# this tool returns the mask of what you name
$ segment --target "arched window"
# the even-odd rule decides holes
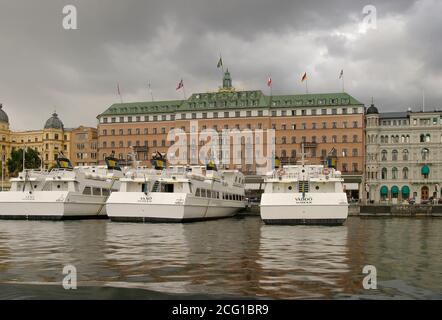
[[[409,159],[409,152],[406,148],[404,151],[403,149],[403,159],[404,161],[408,161]]]
[[[386,150],[382,150],[381,155],[381,160],[383,161],[387,161],[387,152]]]
[[[393,161],[397,161],[398,159],[398,152],[397,150],[393,150],[392,153],[392,159]]]
[[[398,170],[395,166],[392,170],[392,179],[395,180],[397,179],[398,171]]]
[[[382,144],[383,143],[385,142],[384,136],[381,136],[380,140]],[[441,139],[442,141],[442,137],[441,135]]]
[[[297,151],[296,150],[292,150],[291,152],[291,156],[292,158],[296,158]]]
[[[382,168],[381,177],[382,180],[386,180],[387,178],[387,170],[386,168]]]
[[[282,150],[281,153],[281,157],[283,158],[287,157],[287,155],[286,150]]]
[[[429,160],[429,149],[427,148],[423,148],[421,152],[422,158],[422,160]]]
[[[426,134],[425,138],[425,142],[431,142],[431,135],[430,134]]]
[[[407,167],[404,167],[402,171],[402,178],[404,179],[408,179],[408,173],[409,171]]]
[[[406,142],[406,138],[405,135],[402,135],[401,138],[401,143],[405,143]]]
[[[425,136],[426,135],[422,134],[420,136],[420,142],[425,142]]]

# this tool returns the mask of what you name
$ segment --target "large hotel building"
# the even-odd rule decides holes
[[[144,165],[148,165],[151,154],[157,151],[165,154],[173,143],[166,138],[171,129],[182,129],[188,134],[206,129],[213,129],[220,133],[225,129],[275,130],[275,155],[281,159],[282,164],[292,164],[299,163],[303,143],[308,164],[323,164],[332,163],[339,170],[343,172],[346,187],[349,193],[357,199],[364,189],[363,179],[364,159],[364,105],[353,97],[345,93],[287,95],[266,95],[259,90],[236,91],[233,86],[229,70],[224,75],[222,87],[216,92],[194,93],[186,100],[158,101],[114,104],[98,116],[98,137],[99,163],[104,163],[104,158],[114,153],[116,157],[127,163],[136,154],[138,160]],[[247,151],[243,148],[240,155],[242,159],[241,164],[232,164],[226,168],[239,168],[246,174],[256,174],[259,169],[255,157],[253,163],[246,163],[245,158]],[[188,139],[188,152],[186,156],[190,162],[191,154],[205,143]],[[231,143],[245,144],[244,140]],[[262,154],[256,157],[270,156]]]

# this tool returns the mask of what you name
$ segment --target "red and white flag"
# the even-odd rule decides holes
[[[267,85],[268,87],[272,87],[272,79],[269,75],[267,82]]]
[[[184,83],[182,78],[178,85],[176,89],[177,91],[184,87]]]

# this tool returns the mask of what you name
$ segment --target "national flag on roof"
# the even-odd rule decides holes
[[[343,76],[344,74],[343,68],[340,73],[339,78],[340,80]]]
[[[302,77],[301,82],[305,82],[303,81],[307,80],[307,74],[306,71]]]
[[[177,90],[179,90],[184,87],[184,83],[182,78],[178,85],[176,89]]]
[[[219,68],[223,67],[223,62],[221,57],[220,56],[217,66],[217,68]]]
[[[269,76],[267,80],[267,85],[268,87],[272,87],[272,78]]]

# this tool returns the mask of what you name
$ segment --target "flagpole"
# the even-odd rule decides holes
[[[306,89],[306,94],[308,94],[308,80],[306,77],[305,81]]]
[[[183,84],[183,92],[184,100],[186,100],[186,92],[184,84],[184,81]]]
[[[344,79],[344,74],[342,74],[342,92],[344,93],[345,92]]]
[[[149,81],[148,86],[151,98],[151,101],[154,102],[153,92],[151,87],[151,83]]]

